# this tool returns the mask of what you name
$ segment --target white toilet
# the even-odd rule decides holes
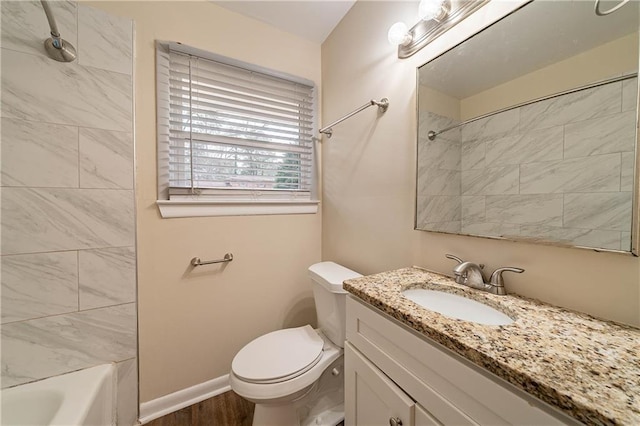
[[[282,426],[315,425],[335,426],[344,419],[343,347],[345,339],[345,311],[346,293],[342,287],[342,281],[362,275],[332,262],[320,262],[309,267],[309,275],[312,281],[317,317],[318,329],[314,330],[310,325],[275,331],[257,338],[242,348],[233,359],[230,377],[231,388],[239,395],[255,403],[253,426],[274,425]]]

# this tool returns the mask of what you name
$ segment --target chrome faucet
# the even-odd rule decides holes
[[[466,284],[468,276],[468,273],[465,266],[465,270],[461,271],[460,274],[455,274],[455,282],[459,284]],[[466,262],[462,260],[462,259],[456,256],[450,254],[446,254],[445,257],[458,262],[458,266]],[[482,277],[483,282],[484,280],[482,272],[484,268],[484,264],[474,265],[480,269],[480,274]],[[474,279],[477,280],[477,278]],[[454,271],[455,273],[455,268]]]
[[[480,289],[484,289],[485,284],[485,280],[483,272],[481,268],[477,264],[470,262],[464,262],[455,266],[453,269],[456,278],[456,282],[466,285],[470,287]]]
[[[467,262],[453,255],[447,254],[447,258],[457,261],[459,263],[453,269],[456,283],[466,285],[472,288],[477,289],[499,295],[506,295],[506,291],[502,274],[504,272],[509,272],[522,273],[525,269],[513,267],[505,267],[496,269],[490,276],[489,282],[486,282],[482,269],[483,265],[479,265],[471,262]]]

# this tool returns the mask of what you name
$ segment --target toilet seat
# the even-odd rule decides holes
[[[242,379],[231,369],[229,376],[229,381],[232,389],[239,395],[257,404],[272,403],[280,401],[282,397],[285,401],[291,401],[305,394],[314,384],[329,365],[343,355],[343,349],[334,344],[319,331],[315,330],[324,342],[324,344],[319,361],[306,371],[302,372],[296,377],[275,383],[253,383]]]
[[[240,379],[248,383],[265,384],[279,383],[290,380],[303,374],[315,366],[322,359],[324,341],[310,325],[306,326],[275,331],[257,338],[248,344],[237,353],[232,362],[232,372]]]

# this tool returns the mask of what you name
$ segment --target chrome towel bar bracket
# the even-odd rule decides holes
[[[195,257],[191,259],[191,265],[195,267],[204,265],[221,263],[225,263],[233,261],[233,254],[229,253],[226,253],[222,259],[218,259],[209,261],[202,261],[199,257]]]

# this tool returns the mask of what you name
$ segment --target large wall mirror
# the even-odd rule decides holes
[[[615,13],[597,17],[592,1],[533,1],[442,55],[418,68],[418,151],[416,209],[416,229],[422,230],[616,251],[637,253],[637,240],[631,236],[638,233],[637,149],[639,34],[639,2],[631,1]]]

